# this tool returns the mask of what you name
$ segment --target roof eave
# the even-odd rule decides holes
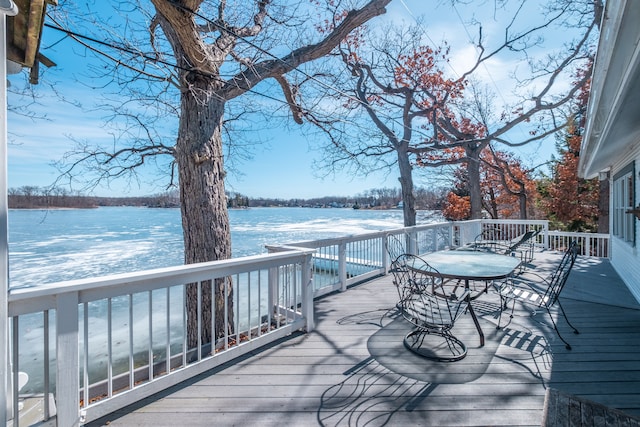
[[[609,168],[621,154],[625,153],[630,144],[640,131],[640,122],[637,117],[640,112],[640,100],[630,94],[637,92],[636,88],[640,83],[640,32],[637,24],[640,20],[640,2],[623,0],[616,2],[606,2],[598,48],[592,76],[591,91],[588,104],[586,129],[583,139],[578,173],[581,177],[590,178],[597,176],[599,172]]]

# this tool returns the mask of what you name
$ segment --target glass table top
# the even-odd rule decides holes
[[[512,274],[515,269],[519,266],[521,261],[518,257],[497,254],[484,252],[462,251],[452,251],[440,251],[419,255],[420,258],[445,277],[473,280],[487,280],[504,278]],[[416,269],[420,269],[419,261],[417,259],[412,267]]]

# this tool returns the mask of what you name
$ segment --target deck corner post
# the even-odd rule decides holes
[[[340,291],[343,292],[347,290],[347,274],[346,245],[346,241],[341,241],[339,245],[338,253],[339,271]]]
[[[389,254],[389,234],[385,233],[382,237],[383,241],[382,240],[383,245],[382,256],[382,262],[384,273],[385,275],[389,274],[390,266],[390,265],[393,260],[389,259],[392,257]]]
[[[419,254],[418,247],[418,233],[415,229],[415,227],[411,227],[408,231],[407,236],[407,252],[410,254],[417,255]]]
[[[9,417],[18,416],[11,413],[13,394],[12,396],[13,385],[11,381],[10,351],[8,343],[9,339],[8,297],[9,281],[8,217],[8,191],[7,187],[8,165],[7,130],[7,86],[6,82],[7,44],[6,16],[15,16],[18,12],[17,5],[11,0],[2,2],[0,6],[0,102],[1,106],[0,121],[0,236],[0,264],[0,381],[0,421],[5,426]],[[7,404],[11,404],[8,409]]]
[[[306,322],[306,333],[313,331],[315,327],[314,312],[314,296],[313,287],[312,264],[313,261],[311,253],[305,256],[302,266],[302,299],[303,303],[302,312]]]
[[[79,339],[78,312],[79,296],[77,292],[70,292],[58,295],[56,303],[56,326],[57,330],[56,345],[56,391],[57,425],[74,427],[81,425],[79,394],[80,383],[79,376]]]

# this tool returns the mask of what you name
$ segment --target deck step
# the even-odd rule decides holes
[[[552,388],[548,388],[545,397],[542,425],[544,427],[584,426],[631,427],[640,427],[640,418],[632,416],[621,411],[577,396],[562,392]]]

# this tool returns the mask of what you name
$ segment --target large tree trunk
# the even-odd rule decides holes
[[[519,199],[520,217],[519,219],[525,220],[528,218],[527,205],[527,197],[524,188],[518,197]]]
[[[472,147],[465,147],[466,154],[468,161],[467,165],[468,177],[468,182],[471,210],[471,219],[482,219],[482,197],[480,171],[480,150]]]
[[[349,11],[338,25],[319,42],[302,46],[275,60],[270,55],[250,65],[242,64],[243,71],[225,80],[220,75],[220,69],[226,62],[245,61],[233,53],[237,40],[257,37],[261,33],[270,1],[256,1],[252,23],[247,27],[229,30],[228,22],[224,19],[226,2],[219,2],[218,19],[213,19],[208,30],[203,26],[204,16],[199,13],[203,0],[151,0],[158,14],[152,21],[151,32],[159,24],[173,49],[177,64],[178,81],[181,87],[181,102],[180,121],[175,152],[179,173],[185,253],[185,264],[231,258],[231,242],[224,182],[224,168],[221,132],[225,101],[241,96],[264,79],[276,78],[289,100],[293,91],[283,75],[304,63],[326,56],[354,29],[370,19],[383,13],[390,0],[371,0],[360,9]],[[188,338],[191,347],[198,343],[197,320],[200,321],[202,343],[212,342],[212,323],[215,323],[215,338],[233,330],[233,299],[232,284],[230,278],[221,278],[212,283],[202,282],[202,312],[200,320],[197,313],[198,284],[187,286]],[[268,37],[260,36],[257,43],[271,44]],[[299,107],[292,102],[291,109],[299,114]],[[213,293],[215,300],[214,309],[209,308]],[[212,322],[212,311],[216,314]]]
[[[415,195],[412,176],[412,167],[409,160],[409,156],[407,150],[398,149],[397,152],[400,175],[399,179],[401,186],[401,191],[403,203],[404,226],[407,227],[416,225]]]
[[[212,79],[197,79],[191,88],[182,92],[181,99],[181,113],[176,151],[181,193],[181,206],[186,264],[231,258],[231,238],[224,182],[224,166],[221,133],[221,128],[224,111],[224,102],[216,96]],[[215,334],[217,338],[223,336],[225,332],[224,308],[225,296],[228,304],[228,332],[233,331],[233,293],[230,279],[214,280],[215,296]],[[190,284],[187,289],[188,342],[191,349],[198,343],[196,322],[198,295],[197,284]],[[207,309],[201,312],[202,344],[211,342],[212,331],[211,310]],[[211,307],[212,291],[211,282],[202,282],[201,296],[203,309]]]

